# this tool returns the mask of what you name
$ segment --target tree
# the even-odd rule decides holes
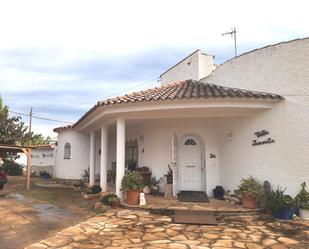
[[[28,127],[21,121],[21,116],[17,116],[9,117],[9,110],[8,106],[4,105],[0,95],[0,144],[15,145],[23,145],[27,146],[29,138],[29,132],[27,132]],[[31,131],[31,141],[33,145],[48,144],[52,141],[50,137],[44,138],[43,134],[36,134]],[[5,152],[0,153],[0,158],[7,159],[5,158],[10,158],[14,159],[17,158],[17,154],[12,152],[9,153]]]
[[[3,105],[2,99],[0,95],[0,144],[16,145],[20,144],[18,145],[24,144],[26,139],[25,135],[27,128],[21,120],[21,116],[17,116],[9,117],[9,110],[8,106]],[[0,152],[0,157],[6,159],[4,158],[11,157],[16,157],[16,153],[11,152],[9,153],[4,152]]]
[[[47,136],[46,138],[41,134],[33,134],[32,132],[32,136],[31,139],[32,145],[39,145],[46,144],[50,144],[52,140],[50,136]]]

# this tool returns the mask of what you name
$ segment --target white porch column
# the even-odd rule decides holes
[[[177,134],[174,133],[172,137],[172,160],[173,166],[172,164],[173,176],[173,196],[177,196],[179,189],[178,191],[179,185],[179,171],[178,154],[178,141]]]
[[[95,184],[95,131],[92,131],[90,134],[90,159],[89,180],[89,185],[92,186]]]
[[[117,119],[117,132],[116,161],[117,161],[116,166],[116,193],[122,200],[123,198],[121,190],[120,192],[121,186],[121,182],[123,177],[125,173],[125,120],[123,119]]]
[[[100,185],[102,189],[103,193],[107,191],[107,176],[108,158],[108,127],[104,126],[102,126],[101,129],[101,156],[100,175]]]

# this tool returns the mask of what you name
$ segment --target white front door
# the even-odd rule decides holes
[[[203,189],[202,179],[203,175],[202,166],[202,161],[201,146],[197,138],[193,136],[188,136],[181,140],[180,149],[180,190],[197,191],[202,191]]]

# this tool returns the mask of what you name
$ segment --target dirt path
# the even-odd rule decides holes
[[[10,183],[6,186],[5,191],[9,194],[4,197],[0,197],[0,249],[17,249],[22,248],[34,242],[55,234],[59,231],[67,227],[75,224],[93,215],[86,210],[80,207],[76,204],[81,198],[72,190],[57,190],[41,189],[34,186],[31,192],[27,193],[23,191],[23,178],[15,178],[8,179]]]

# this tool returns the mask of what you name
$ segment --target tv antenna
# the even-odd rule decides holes
[[[236,28],[234,27],[235,28],[231,28],[231,31],[223,33],[222,36],[231,35],[231,37],[234,37],[234,43],[235,57],[237,56],[237,47],[236,43],[237,45],[236,40]]]

